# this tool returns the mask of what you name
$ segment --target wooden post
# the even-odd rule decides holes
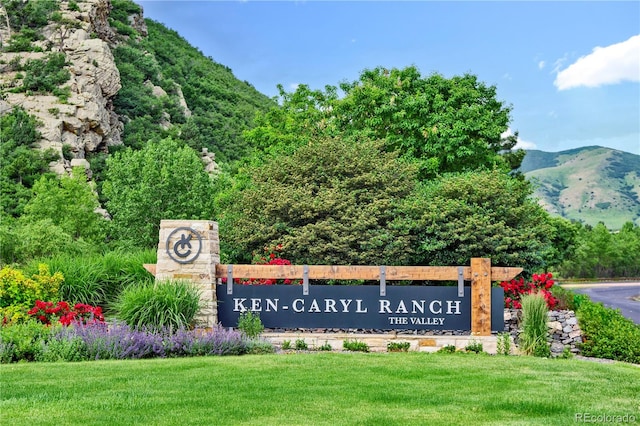
[[[471,303],[472,307],[471,318],[471,329],[472,335],[487,336],[491,336],[491,260],[488,258],[471,258],[471,273],[472,277],[471,286]]]

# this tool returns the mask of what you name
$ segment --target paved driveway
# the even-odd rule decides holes
[[[624,316],[633,320],[636,324],[640,324],[640,301],[632,300],[632,297],[636,297],[640,296],[640,282],[632,283],[607,283],[576,285],[563,285],[563,287],[571,288],[575,292],[588,295],[593,301],[602,302],[605,306],[619,309]]]

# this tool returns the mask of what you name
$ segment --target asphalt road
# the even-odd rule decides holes
[[[630,298],[640,296],[640,282],[632,283],[602,283],[576,286],[572,285],[565,286],[570,288],[575,292],[588,295],[593,301],[602,302],[605,306],[619,309],[624,316],[633,320],[636,324],[640,324],[640,301],[635,301]]]

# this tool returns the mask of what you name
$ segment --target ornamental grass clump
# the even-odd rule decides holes
[[[160,330],[167,328],[173,329],[186,328],[193,328],[196,315],[200,309],[200,295],[198,290],[192,283],[181,281],[166,281],[164,282],[135,284],[129,287],[122,292],[114,305],[114,310],[118,318],[132,327],[141,328],[145,327]]]
[[[547,302],[544,296],[538,293],[534,293],[526,295],[521,298],[522,308],[521,332],[519,336],[520,342],[519,346],[522,352],[527,355],[532,355],[540,357],[546,357],[550,356],[550,349],[547,341],[548,333],[548,309]]]

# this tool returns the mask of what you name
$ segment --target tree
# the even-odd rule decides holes
[[[278,85],[279,94],[282,99],[282,106],[275,106],[268,111],[256,113],[255,127],[244,132],[245,139],[255,147],[263,151],[289,153],[315,138],[335,136],[341,134],[334,126],[330,126],[330,113],[328,106],[337,99],[335,88],[327,86],[326,93],[316,90],[310,90],[307,85],[299,85],[294,93],[286,93],[282,85]]]
[[[151,142],[137,152],[129,148],[115,154],[107,160],[107,170],[102,192],[107,199],[106,206],[112,217],[111,236],[118,244],[141,248],[157,248],[160,219],[211,219],[213,212],[212,180],[204,170],[204,166],[198,155],[190,148],[180,144],[172,139],[168,138],[157,142]]]
[[[601,221],[595,227],[587,226],[581,227],[578,231],[575,251],[562,263],[560,271],[564,277],[592,278],[634,277],[640,275],[640,227],[630,222],[625,223],[620,231],[612,234]]]
[[[614,235],[614,249],[617,254],[617,259],[614,276],[619,277],[636,277],[640,276],[640,227],[629,221],[625,223],[619,232]]]
[[[219,219],[223,249],[232,261],[250,261],[253,252],[262,252],[264,247],[282,244],[284,253],[293,262],[309,264],[407,264],[411,250],[411,242],[407,231],[395,225],[402,200],[409,195],[415,186],[416,167],[397,158],[397,154],[384,152],[381,142],[354,138],[321,138],[302,146],[291,155],[275,155],[248,166],[246,181],[241,179],[234,190],[221,200]]]
[[[528,182],[514,178],[498,170],[447,175],[423,185],[414,197],[408,199],[405,211],[412,222],[413,232],[417,241],[415,263],[427,265],[466,265],[472,257],[491,257],[493,265],[521,267],[529,274],[546,267],[544,255],[548,249],[552,227],[548,220],[548,214],[530,197],[532,190]]]
[[[21,215],[25,205],[32,195],[31,188],[38,179],[49,171],[49,162],[59,157],[52,150],[42,151],[31,149],[39,139],[40,135],[37,129],[40,123],[23,109],[15,106],[11,111],[0,117],[0,216],[6,216],[17,217]]]
[[[402,154],[419,161],[421,177],[431,177],[440,173],[490,169],[496,166],[507,166],[500,154],[504,151],[509,152],[516,142],[516,138],[503,138],[502,134],[508,129],[511,108],[496,99],[496,88],[479,82],[476,76],[468,74],[447,79],[437,73],[423,78],[415,66],[400,70],[379,67],[372,70],[365,70],[358,81],[339,85],[346,95],[334,103],[333,110],[340,128],[364,132],[372,137],[385,139],[388,149],[399,150]],[[519,162],[508,167],[519,168]]]
[[[84,168],[75,167],[71,176],[49,177],[43,175],[33,187],[34,197],[26,204],[21,221],[32,222],[49,219],[75,240],[81,239],[96,244],[103,244],[105,235],[106,220],[96,210],[100,205],[96,194],[87,179]]]
[[[477,77],[468,74],[447,79],[437,73],[423,78],[415,67],[388,70],[380,67],[372,70],[365,70],[357,81],[339,84],[345,96],[339,97],[335,87],[327,86],[324,91],[312,91],[305,85],[299,86],[294,94],[287,94],[280,88],[282,105],[259,117],[255,128],[245,133],[245,138],[258,148],[268,151],[275,145],[281,152],[302,145],[311,138],[321,135],[332,137],[353,135],[384,140],[387,151],[396,151],[418,163],[420,179],[429,179],[443,173],[502,168],[506,171],[518,169],[524,155],[523,150],[511,151],[517,141],[517,134],[505,136],[510,120],[511,108],[496,99],[496,88],[479,82]]]
[[[551,268],[558,268],[567,259],[572,257],[575,252],[580,225],[558,216],[549,216],[548,221],[551,226],[549,237],[551,244],[547,245],[547,249],[544,253],[545,263],[545,273]]]

